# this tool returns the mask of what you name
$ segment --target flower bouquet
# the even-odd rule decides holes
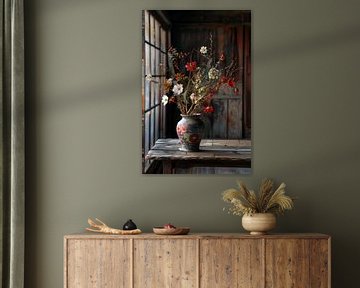
[[[222,85],[227,85],[235,90],[235,94],[238,90],[235,84],[235,75],[237,64],[232,60],[228,65],[223,52],[217,58],[212,51],[212,39],[210,38],[211,46],[203,46],[199,49],[188,52],[179,52],[176,48],[172,47],[168,50],[168,65],[171,77],[165,80],[164,87],[165,95],[161,96],[163,105],[170,103],[176,103],[183,118],[177,125],[177,133],[182,145],[181,150],[190,151],[198,151],[201,139],[204,129],[204,125],[199,117],[205,113],[214,113],[214,108],[212,105],[212,100],[214,96],[219,90]]]

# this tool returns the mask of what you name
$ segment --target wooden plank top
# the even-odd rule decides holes
[[[252,235],[245,233],[190,233],[187,235],[157,235],[153,233],[144,233],[136,235],[115,235],[87,232],[82,233],[78,233],[66,235],[63,237],[66,239],[167,239],[171,238],[178,239],[209,239],[213,238],[218,239],[328,239],[331,237],[329,235],[318,233],[295,233],[277,234],[277,233],[262,235]]]
[[[199,152],[192,152],[180,151],[179,149],[181,145],[178,139],[169,139],[158,139],[155,144],[149,152],[146,157],[147,160],[227,160],[225,161],[234,160],[232,161],[240,160],[251,161],[252,150],[251,147],[251,140],[242,140],[220,139],[202,139]]]

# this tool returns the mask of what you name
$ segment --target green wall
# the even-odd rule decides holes
[[[26,2],[27,167],[27,195],[26,286],[37,288],[62,288],[63,235],[82,231],[87,225],[87,216],[98,217],[111,225],[120,227],[128,218],[132,218],[143,230],[148,231],[155,225],[171,222],[177,225],[190,225],[195,232],[241,232],[240,218],[223,213],[220,192],[234,185],[236,176],[147,176],[141,175],[140,68],[141,51],[140,12],[143,8],[157,9],[251,9],[253,13],[253,139],[254,147],[253,174],[242,179],[254,187],[264,177],[271,177],[288,185],[288,193],[297,196],[296,209],[280,219],[278,232],[323,232],[333,236],[333,287],[358,287],[358,260],[360,256],[359,176],[360,168],[360,97],[359,93],[360,33],[360,1],[291,1],[287,0],[259,1],[187,1],[160,1],[36,0]]]

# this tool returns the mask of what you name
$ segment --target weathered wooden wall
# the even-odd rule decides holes
[[[167,13],[172,21],[171,34],[171,41],[172,45],[180,50],[187,51],[209,45],[218,57],[224,52],[226,64],[229,64],[234,58],[237,64],[236,83],[236,89],[226,86],[222,87],[213,100],[214,113],[209,115],[205,120],[207,128],[205,138],[234,139],[251,139],[251,24],[251,13],[248,11],[228,11],[228,18],[225,11],[212,12],[208,14],[209,11],[176,11]],[[170,133],[175,129],[173,121],[169,120],[167,130],[171,132],[166,136],[171,137]],[[168,113],[167,118],[172,120],[175,116],[172,110],[172,114]],[[213,40],[210,43],[210,34]]]

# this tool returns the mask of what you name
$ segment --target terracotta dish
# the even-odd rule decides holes
[[[189,227],[185,227],[169,228],[158,227],[154,227],[153,230],[154,233],[158,235],[185,235],[189,233],[190,229]]]

